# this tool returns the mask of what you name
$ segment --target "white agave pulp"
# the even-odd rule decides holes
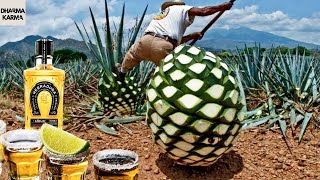
[[[184,108],[188,109],[192,109],[202,102],[202,100],[196,96],[195,96],[191,94],[187,94],[178,99],[178,103],[180,103]]]
[[[159,68],[161,73],[157,73],[153,80],[151,91],[147,93],[154,112],[148,115],[152,120],[148,122],[157,144],[167,151],[169,156],[180,164],[195,166],[207,166],[212,164],[218,159],[220,155],[231,149],[232,144],[236,141],[240,127],[239,121],[233,121],[240,115],[238,105],[241,99],[237,90],[237,83],[234,77],[230,73],[231,69],[221,59],[210,52],[206,52],[200,48],[194,46],[180,45],[169,55],[164,59],[164,63]]]
[[[191,90],[194,92],[196,92],[200,90],[204,84],[205,83],[201,80],[197,79],[192,79],[186,83],[186,86]]]
[[[189,67],[190,70],[197,74],[199,74],[203,72],[205,70],[206,66],[205,64],[197,63],[194,64]]]

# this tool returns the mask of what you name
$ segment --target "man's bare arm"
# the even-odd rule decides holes
[[[232,7],[233,3],[229,2],[227,2],[220,5],[216,6],[209,6],[201,8],[198,8],[194,7],[189,10],[188,13],[189,16],[206,16],[211,15],[217,12],[222,11],[228,10]]]
[[[202,36],[201,32],[195,32],[193,33],[183,37],[181,41],[181,44],[183,44],[193,39],[197,39],[200,40],[201,39],[203,35]]]

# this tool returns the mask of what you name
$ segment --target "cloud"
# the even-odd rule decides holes
[[[102,28],[105,21],[104,14],[104,0],[53,0],[27,0],[27,23],[25,26],[7,27],[0,27],[0,36],[5,38],[0,38],[0,46],[9,41],[16,41],[21,39],[30,34],[46,36],[50,35],[59,38],[73,38],[82,40],[73,22],[81,23],[82,21],[91,33],[90,28],[92,25],[88,7],[91,7],[95,16],[99,29],[102,33]],[[265,31],[297,40],[307,42],[320,44],[320,12],[314,12],[311,16],[298,19],[290,17],[289,15],[281,11],[277,11],[266,13],[261,13],[258,5],[253,5],[227,11],[213,26],[213,28],[235,28],[243,26],[257,30]],[[188,29],[187,33],[197,31],[201,31],[204,26],[214,17],[210,16],[208,17],[197,17],[192,26]],[[124,0],[108,0],[110,15],[119,14],[119,10],[122,6]],[[125,30],[130,29],[136,22],[136,16],[125,16]],[[144,27],[149,23],[157,12],[149,12],[144,19]],[[120,20],[120,16],[111,16],[111,22],[118,24]],[[136,12],[140,16],[142,12]],[[133,8],[127,6],[126,9]]]
[[[83,20],[87,26],[91,25],[90,18],[89,10],[89,6],[91,7],[94,13],[98,20],[98,25],[102,25],[102,18],[104,15],[104,10],[100,10],[102,8],[104,9],[104,0],[71,0],[67,1],[61,0],[27,0],[26,19],[26,26],[12,26],[0,27],[0,33],[1,37],[6,37],[0,39],[0,46],[9,41],[15,41],[20,40],[26,36],[30,35],[53,36],[59,38],[73,38],[80,39],[79,34],[74,24],[74,20],[80,22]],[[119,0],[108,0],[108,5],[110,10],[112,11]]]
[[[225,28],[223,29],[234,28],[244,26],[252,29],[269,32],[301,41],[320,44],[320,12],[314,14],[310,17],[306,17],[298,19],[292,18],[288,15],[281,11],[276,11],[268,13],[259,13],[259,7],[255,5],[252,6],[247,6],[243,8],[239,9],[233,9],[225,13],[217,22],[213,27],[218,28]],[[192,31],[200,31],[214,16],[209,16],[211,17],[196,18],[195,22],[190,28],[189,33]]]

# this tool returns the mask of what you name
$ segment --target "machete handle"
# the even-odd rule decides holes
[[[201,32],[201,33],[203,36],[205,32],[216,22],[225,11],[220,11],[207,25]],[[192,45],[191,46],[195,44],[198,39],[193,39],[193,41],[188,45]],[[233,3],[237,0],[232,0],[229,2]]]

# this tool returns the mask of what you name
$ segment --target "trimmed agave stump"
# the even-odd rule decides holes
[[[112,77],[108,77],[108,75],[103,72],[98,85],[99,95],[99,99],[105,110],[111,112],[118,112],[121,114],[135,114],[136,110],[140,104],[142,96],[142,89],[146,88],[146,84],[139,84],[140,79],[134,76],[126,77],[125,82],[120,82],[116,74],[112,73]],[[112,81],[109,79],[113,78]]]
[[[153,136],[156,143],[167,152],[169,157],[173,159],[179,164],[193,166],[207,166],[212,164],[225,153],[229,151],[236,140],[240,127],[240,113],[243,106],[242,99],[239,94],[239,87],[229,67],[218,57],[211,53],[193,46],[185,45],[180,45],[170,54],[165,58],[156,70],[150,85],[147,91],[148,105],[148,124],[154,136]]]

